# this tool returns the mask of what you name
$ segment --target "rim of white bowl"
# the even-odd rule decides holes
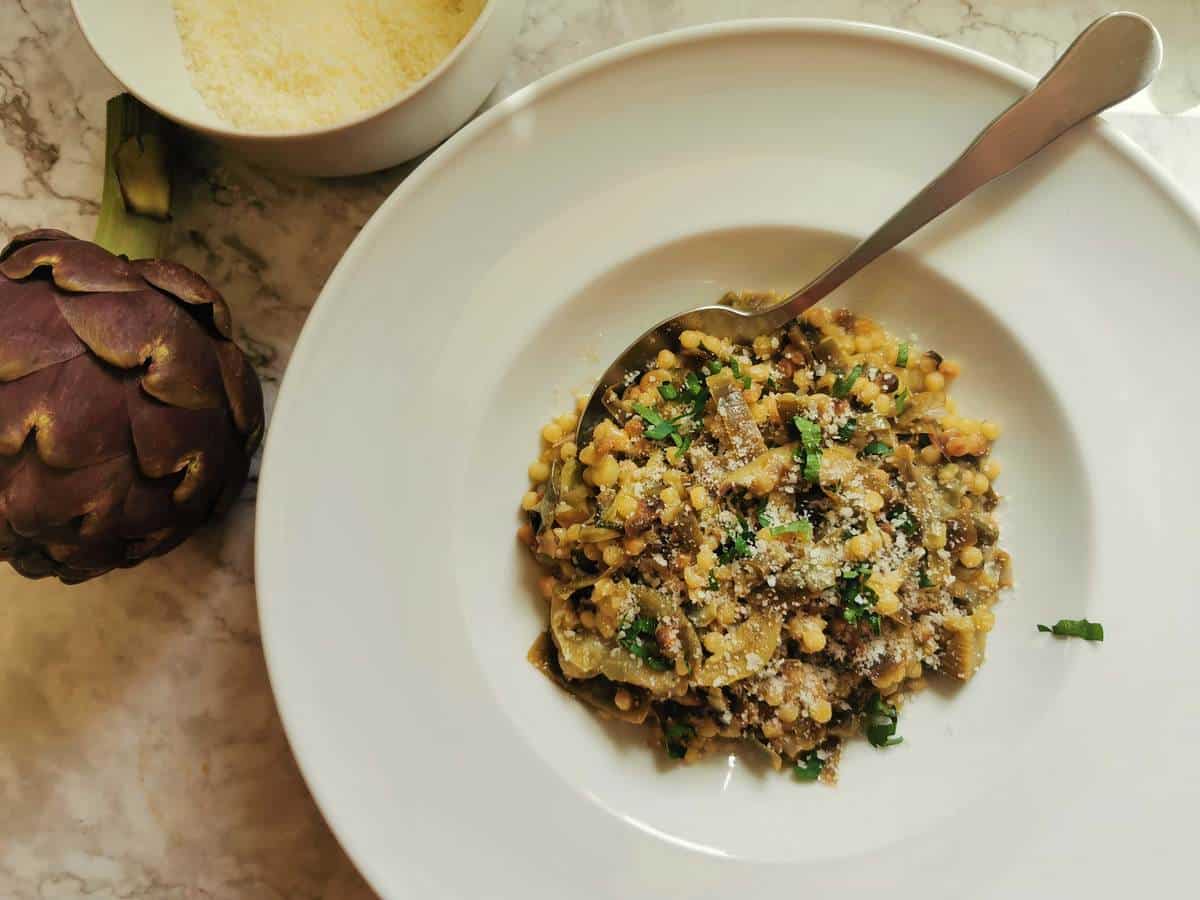
[[[464,148],[515,111],[577,79],[631,57],[713,37],[789,31],[872,38],[932,53],[955,62],[965,63],[1028,91],[1038,78],[995,57],[930,36],[877,24],[822,18],[741,19],[695,26],[645,37],[590,55],[526,85],[469,123],[429,155],[373,213],[332,271],[310,312],[293,349],[288,370],[301,365],[325,318],[335,313],[327,297],[340,293],[363,247],[370,245],[376,230],[408,194],[449,165]],[[312,765],[294,723],[301,718],[301,696],[287,692],[271,647],[272,613],[263,598],[271,593],[269,571],[274,565],[258,512],[270,505],[273,492],[274,429],[269,424],[264,444],[256,501],[255,556],[256,601],[266,668],[283,727],[300,772],[333,834],[373,890],[384,897],[389,881],[374,859],[362,852],[350,826],[342,819],[335,796]],[[1098,137],[1107,141],[1187,215],[1196,229],[1200,231],[1200,205],[1194,203],[1160,164],[1125,135],[1098,116]],[[293,402],[286,371],[274,407],[272,421],[288,410]]]
[[[170,120],[199,133],[218,139],[248,138],[268,142],[275,142],[331,135],[351,127],[377,119],[404,105],[435,81],[457,61],[471,43],[475,42],[501,0],[487,0],[479,15],[466,34],[436,66],[420,80],[410,85],[384,105],[330,125],[284,131],[264,131],[238,128],[232,125],[214,126],[177,113],[151,100],[121,75],[95,41],[86,24],[86,17],[80,14],[77,0],[70,0],[73,18],[89,47],[109,73],[130,93],[149,107]]]

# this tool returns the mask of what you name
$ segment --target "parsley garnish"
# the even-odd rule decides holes
[[[929,588],[934,586],[934,582],[929,575],[927,569],[923,568],[919,570],[918,580],[919,588]]]
[[[837,379],[832,389],[833,396],[839,398],[845,398],[849,393],[851,389],[862,373],[863,369],[862,365],[855,365],[850,371]]]
[[[714,573],[710,571],[708,578],[708,584],[707,586],[709,590],[719,590],[719,584]]]
[[[893,448],[881,441],[873,441],[864,447],[862,451],[863,455],[881,456],[887,456],[893,454]]]
[[[881,615],[874,611],[874,606],[878,598],[876,592],[866,584],[872,573],[872,567],[867,563],[863,563],[844,572],[839,578],[838,594],[842,604],[844,620],[853,625],[866,620],[874,634],[881,634]]]
[[[795,764],[793,772],[797,780],[808,782],[817,780],[821,773],[825,762],[819,757],[817,751],[813,750]]]
[[[876,747],[888,747],[902,743],[903,739],[895,734],[897,728],[898,716],[896,708],[885,704],[880,695],[877,693],[872,695],[866,706],[865,734],[869,742]]]
[[[687,748],[687,742],[696,735],[694,727],[686,723],[672,722],[666,722],[663,727],[665,747],[669,757],[676,759],[684,758]]]
[[[1090,622],[1086,619],[1073,620],[1067,619],[1061,619],[1053,626],[1037,625],[1037,631],[1051,633],[1057,636],[1076,637],[1091,641],[1103,642],[1104,638],[1103,626],[1099,623]]]
[[[813,532],[812,524],[809,520],[801,518],[789,523],[772,527],[770,531],[771,535],[777,535],[797,533],[803,534],[807,537],[811,539]]]
[[[742,385],[745,390],[751,388],[751,380],[749,376],[741,374],[740,366],[737,360],[731,357],[728,365],[731,369],[734,376]]]
[[[896,394],[894,399],[895,409],[895,416],[902,414],[907,405],[910,396],[907,387]]]
[[[701,382],[694,372],[688,372],[685,378],[683,388],[683,397],[692,402],[692,406],[687,415],[698,421],[704,410],[709,396],[709,392],[706,385]]]
[[[779,385],[774,376],[769,376],[766,383],[767,389],[769,392],[774,393],[779,391]]]
[[[907,366],[909,358],[909,346],[908,342],[902,342],[899,346],[897,354],[896,365],[897,367],[904,368]]]
[[[820,475],[821,451],[821,429],[817,424],[800,416],[794,416],[793,422],[800,436],[800,443],[795,452],[795,456],[797,460],[803,459],[803,479],[813,483],[818,483]]]
[[[750,546],[755,542],[755,532],[739,515],[738,520],[738,527],[717,550],[718,560],[723,564],[728,564],[736,559],[747,558],[751,556]]]
[[[773,518],[767,513],[768,501],[764,500],[757,513],[756,517],[760,527],[771,527],[774,523]]]
[[[657,641],[653,638],[659,622],[651,617],[637,615],[620,632],[618,642],[626,650],[646,663],[650,668],[660,671],[664,671],[671,667],[670,661],[660,655]]]
[[[671,383],[665,383],[658,386],[658,391],[664,400],[670,401],[678,399],[679,395],[679,391],[675,385]]]
[[[839,429],[837,437],[840,442],[849,442],[853,437],[856,431],[858,421],[854,418],[849,418]]]
[[[662,440],[678,432],[673,421],[666,419],[653,409],[642,404],[634,404],[633,408],[637,414],[651,426],[645,430],[645,436],[655,440]]]
[[[916,533],[917,529],[917,524],[909,510],[905,507],[899,507],[890,513],[889,521],[896,529],[908,535],[912,535]]]

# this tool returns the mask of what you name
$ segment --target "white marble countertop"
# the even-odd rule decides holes
[[[0,572],[0,898],[357,898],[373,896],[334,841],[306,790],[287,747],[268,685],[256,618],[252,569],[253,484],[228,518],[166,557],[74,588],[24,581],[6,568]],[[1200,0],[729,0],[529,0],[526,25],[496,98],[580,57],[633,38],[690,24],[741,17],[822,15],[880,23],[943,37],[1040,74],[1088,20],[1117,8],[1131,8],[1151,16],[1164,34],[1169,62],[1154,89],[1108,115],[1200,199]],[[195,151],[178,206],[172,255],[202,272],[222,290],[234,311],[239,337],[264,378],[268,408],[306,314],[336,260],[374,209],[409,170],[408,166],[371,176],[320,182],[262,173],[203,144]],[[90,237],[99,208],[104,102],[118,87],[91,53],[72,22],[67,0],[5,0],[0,18],[0,239],[33,226],[54,226]]]

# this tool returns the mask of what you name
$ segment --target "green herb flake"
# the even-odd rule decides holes
[[[738,360],[731,357],[729,364],[734,376],[742,385],[745,390],[751,388],[751,380],[749,376],[742,374]]]
[[[852,626],[864,621],[869,625],[873,633],[880,634],[882,630],[882,617],[873,609],[878,598],[876,592],[866,584],[873,572],[870,563],[863,563],[843,571],[838,580],[838,594],[841,602],[843,619]]]
[[[671,667],[670,662],[661,656],[657,642],[653,637],[658,625],[658,621],[650,617],[638,615],[628,622],[619,632],[618,643],[630,653],[644,662],[651,668],[658,671],[665,671]]]
[[[817,750],[812,750],[793,766],[793,774],[798,781],[808,782],[817,781],[824,767],[824,762],[818,755]]]
[[[843,443],[848,442],[854,437],[857,427],[857,420],[854,418],[850,418],[839,428],[837,436],[838,440]]]
[[[644,431],[646,436],[654,440],[662,440],[674,434],[677,430],[673,422],[666,419],[652,408],[642,404],[634,404],[633,408],[636,413],[651,426]]]
[[[884,457],[893,454],[893,448],[887,444],[881,441],[872,441],[863,448],[862,453],[865,456],[877,456]]]
[[[805,480],[814,484],[818,483],[820,478],[821,464],[821,452],[818,450],[806,452],[802,475]]]
[[[720,586],[718,582],[714,573],[710,571],[708,578],[708,584],[707,586],[709,590],[718,590]]]
[[[896,361],[896,367],[903,368],[907,367],[909,359],[909,342],[902,342],[899,346]]]
[[[927,569],[923,568],[919,570],[918,581],[919,588],[930,588],[934,586],[934,582],[929,575]]]
[[[889,518],[890,523],[898,530],[908,535],[914,535],[917,531],[917,524],[909,510],[905,507],[899,507],[890,513]]]
[[[1085,640],[1102,642],[1104,638],[1103,626],[1099,623],[1091,622],[1086,619],[1073,620],[1069,619],[1061,619],[1054,625],[1049,627],[1038,623],[1037,628],[1039,632],[1051,633],[1057,636],[1081,638]]]
[[[849,372],[839,377],[836,381],[832,389],[833,396],[839,398],[844,398],[848,396],[851,389],[861,375],[863,370],[863,365],[855,365]]]
[[[907,387],[896,394],[894,399],[895,409],[895,415],[898,416],[903,413],[910,399],[910,395]]]
[[[665,748],[670,758],[681,759],[686,755],[687,744],[696,734],[694,727],[686,723],[674,722],[667,722],[663,726]]]
[[[902,743],[903,738],[896,735],[898,716],[896,708],[885,703],[877,692],[872,695],[865,708],[865,733],[870,745],[877,747],[889,747]]]
[[[810,521],[802,518],[789,523],[771,527],[770,533],[773,535],[794,534],[802,534],[811,540],[813,533],[813,528]]]
[[[680,395],[678,388],[673,383],[664,383],[658,387],[658,391],[664,400],[671,401],[678,399]]]
[[[752,555],[750,548],[755,540],[755,532],[739,515],[737,529],[731,533],[717,551],[718,559],[723,564],[727,564],[737,559],[747,558]]]
[[[814,422],[799,416],[794,416],[793,423],[800,436],[802,448],[806,451],[816,451],[820,449],[821,443],[821,427]]]
[[[757,512],[756,517],[760,527],[771,527],[774,523],[773,518],[767,512],[768,503],[765,499]]]

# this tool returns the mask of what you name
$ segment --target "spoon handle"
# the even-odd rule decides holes
[[[1100,18],[1080,34],[1035,88],[998,116],[951,165],[847,255],[777,307],[762,315],[771,322],[762,329],[781,326],[825,297],[857,272],[983,185],[1023,163],[1079,123],[1138,92],[1152,81],[1162,59],[1161,39],[1152,24],[1137,14],[1118,12]]]

